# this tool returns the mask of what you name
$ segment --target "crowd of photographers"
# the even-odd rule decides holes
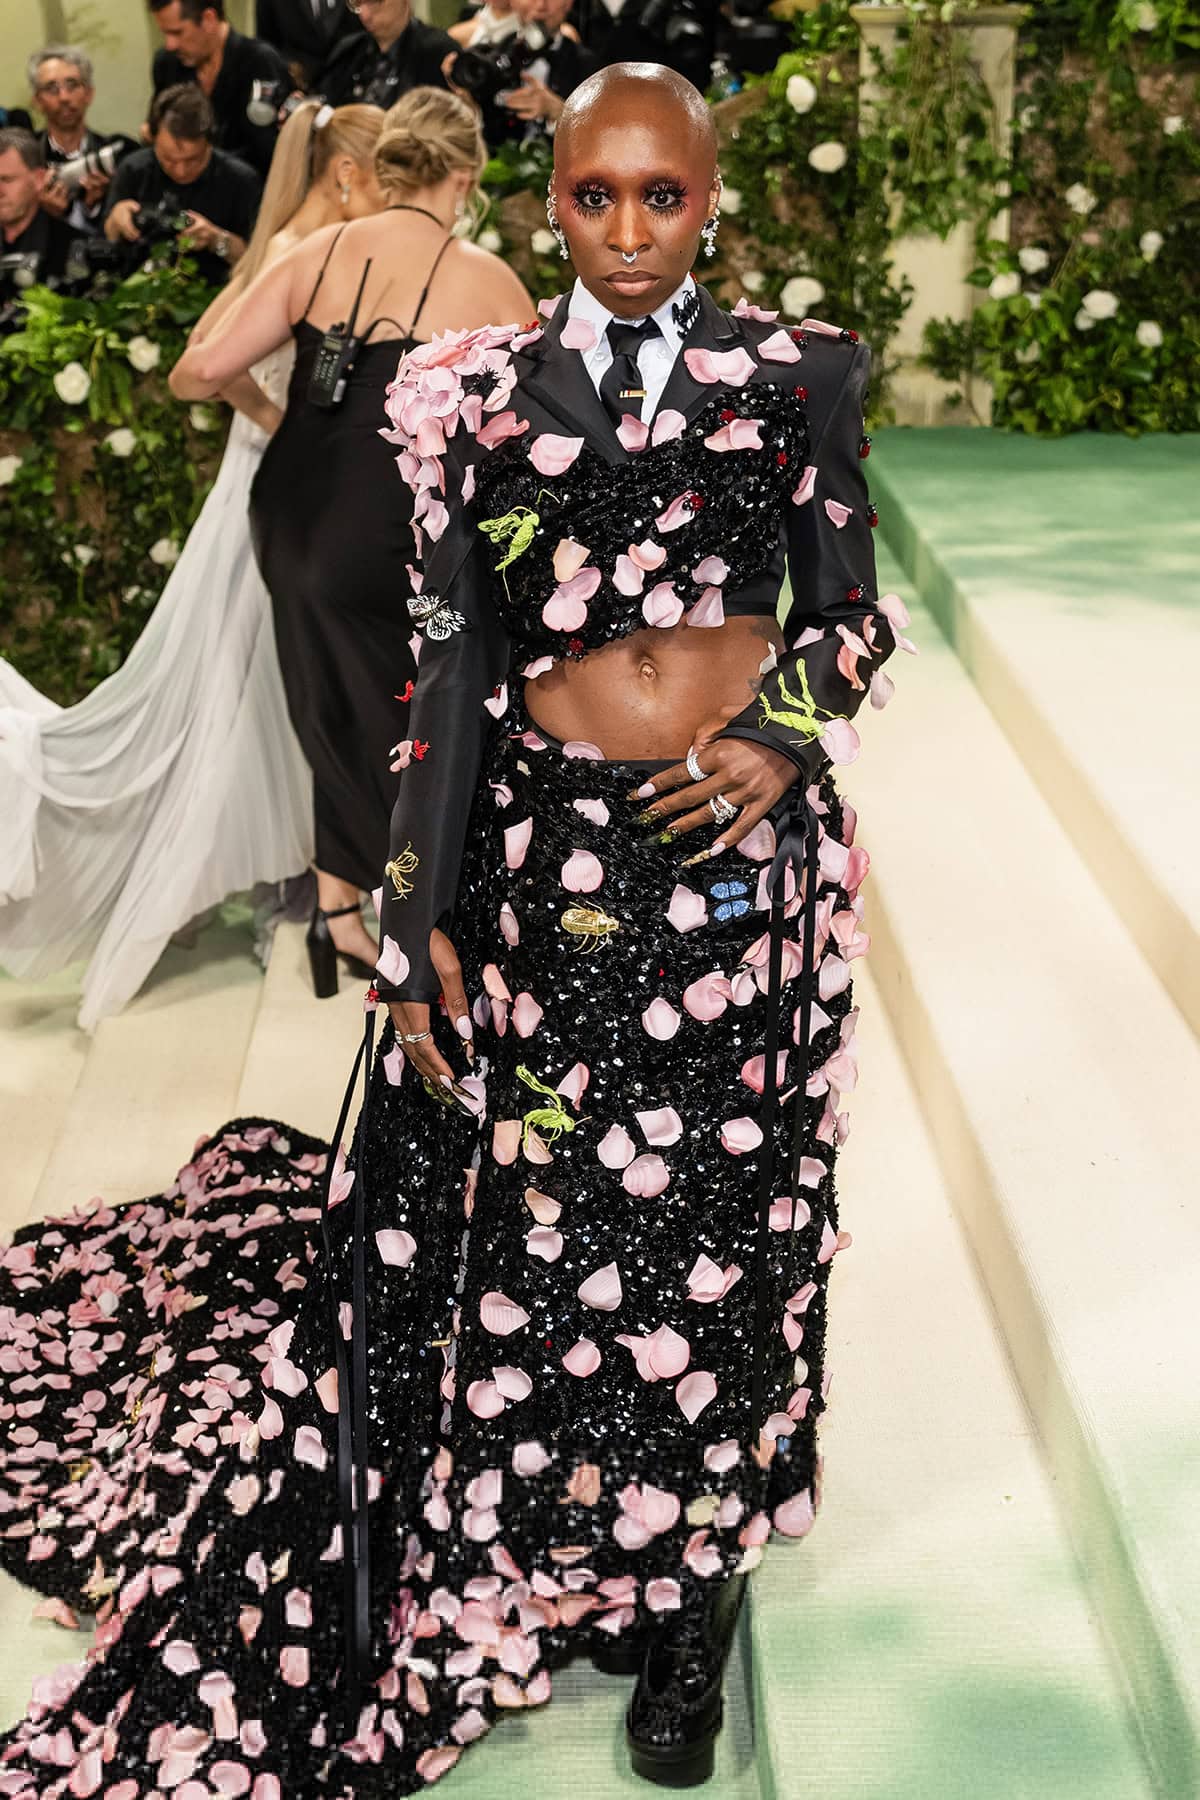
[[[37,282],[85,294],[96,280],[121,278],[164,247],[188,252],[207,281],[219,286],[246,247],[280,122],[301,96],[315,93],[333,106],[361,100],[386,108],[413,86],[450,85],[478,104],[489,145],[552,134],[565,98],[595,68],[624,59],[668,62],[705,89],[717,68],[725,73],[770,67],[781,46],[764,0],[487,0],[465,7],[460,22],[444,32],[413,16],[411,0],[257,0],[255,37],[234,30],[221,0],[147,0],[162,41],[153,61],[147,117],[132,135],[100,135],[87,122],[95,96],[92,61],[78,46],[50,45],[31,56],[27,68],[32,114],[0,110],[0,331],[20,325],[22,292]]]

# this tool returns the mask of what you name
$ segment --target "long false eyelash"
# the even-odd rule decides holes
[[[658,206],[653,209],[659,216],[666,217],[672,216],[684,210],[688,191],[685,186],[671,182],[659,182],[651,185],[646,191],[647,197],[656,194],[671,195],[670,204]],[[585,204],[589,195],[598,195],[605,200],[611,199],[610,191],[599,182],[584,182],[571,191],[570,204],[578,213],[598,212],[599,208]]]

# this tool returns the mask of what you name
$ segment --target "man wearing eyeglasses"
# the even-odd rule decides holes
[[[54,168],[82,155],[95,153],[110,141],[87,126],[87,113],[95,97],[92,64],[85,52],[76,46],[52,44],[31,56],[27,65],[32,98],[47,122],[39,136],[48,175],[41,194],[41,208],[54,218],[64,219],[78,233],[99,233],[111,175],[97,171],[86,175],[79,186],[69,186],[55,178]]]
[[[322,97],[332,105],[362,102],[388,108],[405,93],[419,85],[447,86],[441,65],[460,48],[448,34],[413,17],[411,0],[347,0],[348,10],[359,16],[366,35],[342,43],[327,65],[320,83]]]

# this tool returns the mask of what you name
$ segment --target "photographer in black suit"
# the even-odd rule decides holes
[[[708,88],[720,21],[719,0],[575,0],[572,17],[583,41],[603,67],[618,62],[657,62],[677,70],[703,91]]]
[[[348,10],[344,0],[257,0],[255,22],[256,37],[276,49],[286,62],[293,80],[307,91],[319,92],[326,66],[344,41],[358,44],[364,35],[361,21]]]
[[[279,125],[278,108],[294,85],[281,55],[270,45],[236,32],[225,19],[224,0],[149,0],[149,5],[164,39],[163,46],[154,57],[152,75],[154,96],[181,83],[194,81],[210,102],[215,122],[214,142],[219,149],[246,162],[264,179],[269,169]]]
[[[325,100],[335,106],[356,102],[378,105],[386,110],[415,86],[446,87],[443,64],[458,48],[448,34],[412,17],[412,0],[345,0],[350,10],[362,21],[364,36],[340,42],[320,78],[319,91]]]
[[[150,112],[151,145],[129,156],[116,168],[103,230],[111,243],[144,244],[147,256],[155,243],[177,238],[180,249],[194,256],[200,274],[213,285],[221,285],[243,253],[254,223],[261,191],[258,177],[249,166],[213,145],[214,117],[207,99],[194,84],[182,83],[156,96]]]
[[[48,173],[40,204],[49,215],[65,220],[76,234],[99,233],[112,170],[103,166],[98,153],[112,143],[116,155],[133,146],[129,139],[105,137],[87,126],[87,113],[95,97],[92,63],[86,53],[76,46],[52,44],[31,55],[27,67],[31,96],[47,122],[39,137]],[[67,176],[61,179],[56,171],[66,168]],[[79,174],[81,158],[86,166]]]
[[[485,136],[489,145],[552,134],[566,99],[600,64],[567,20],[572,0],[513,0],[516,29],[494,44],[484,43],[459,54],[447,70],[451,84],[469,94],[481,108]]]
[[[17,126],[0,128],[0,311],[6,324],[8,311],[24,289],[36,283],[57,283],[64,273],[74,235],[68,224],[42,210],[41,201],[47,177],[42,150],[33,133]]]

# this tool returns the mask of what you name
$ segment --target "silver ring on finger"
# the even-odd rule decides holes
[[[688,752],[685,761],[685,765],[693,781],[698,782],[705,780],[707,775],[700,765],[695,748],[691,747]]]
[[[708,805],[717,824],[724,825],[737,816],[740,808],[719,792],[709,799]]]
[[[402,1041],[407,1044],[412,1045],[428,1040],[433,1036],[432,1031],[428,1029],[414,1034],[405,1033],[401,1033]]]

